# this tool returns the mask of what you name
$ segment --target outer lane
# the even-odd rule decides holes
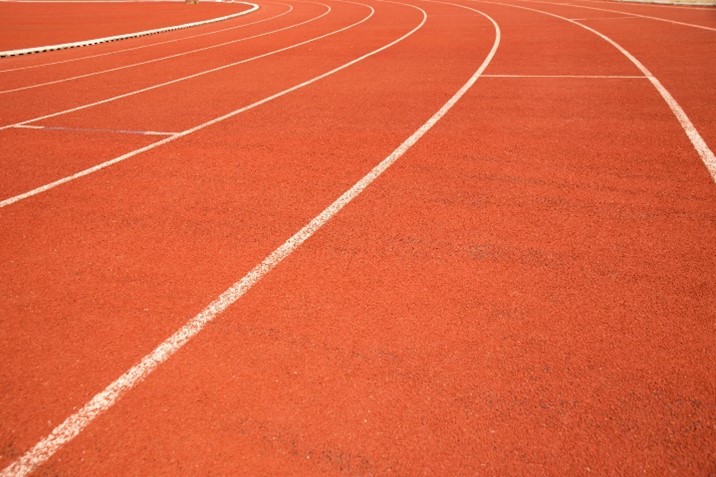
[[[663,100],[637,80],[483,79],[467,99],[396,168],[241,303],[52,462],[48,470],[71,473],[116,471],[196,473],[209,468],[221,473],[349,472],[450,473],[473,472],[574,474],[624,472],[700,474],[713,460],[713,347],[711,325],[714,269],[708,253],[714,238],[715,191]],[[469,58],[444,54],[459,31],[472,49],[489,31],[446,27],[453,10],[431,8],[443,28],[348,73],[199,135],[194,140],[61,192],[66,208],[58,215],[49,196],[2,215],[10,230],[32,229],[38,236],[12,238],[26,265],[38,249],[53,252],[36,260],[38,290],[49,273],[70,289],[49,289],[49,304],[117,295],[92,312],[104,327],[87,343],[55,321],[57,344],[73,341],[48,384],[76,373],[95,381],[103,353],[131,363],[127,345],[140,352],[142,337],[122,326],[140,316],[144,302],[162,308],[162,317],[203,303],[236,274],[236,263],[248,264],[318,208],[409,129],[445,95],[447,72],[456,84]],[[531,12],[469,3],[494,15],[506,31],[544,27],[558,42],[507,42],[490,73],[537,72],[633,74],[628,63],[589,32]],[[98,354],[95,336],[124,333]],[[411,102],[405,86],[430,99]],[[178,290],[188,307],[168,303]],[[28,306],[44,301],[28,293]],[[80,403],[84,393],[67,386]],[[123,305],[134,311],[112,314]],[[237,123],[247,135],[236,138]],[[35,368],[37,383],[47,377]]]

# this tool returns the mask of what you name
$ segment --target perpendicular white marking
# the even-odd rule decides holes
[[[484,0],[471,0],[471,1],[505,6],[532,11],[554,17],[571,23],[589,31],[601,38],[613,46],[635,65],[649,80],[662,97],[676,117],[700,158],[710,174],[713,181],[716,182],[716,158],[711,150],[708,146],[683,109],[670,93],[648,69],[635,57],[628,51],[615,41],[598,31],[586,25],[562,16],[549,12],[522,6]]]
[[[375,11],[367,5],[360,4],[370,9],[371,13],[366,17],[360,21],[343,28],[295,44],[242,60],[188,75],[164,82],[93,102],[71,108],[25,120],[12,124],[0,126],[0,130],[6,129],[21,124],[26,124],[64,115],[70,113],[109,103],[115,101],[184,81],[202,76],[246,63],[296,48],[341,32],[358,25],[369,19]],[[303,22],[291,25],[290,26],[264,33],[261,35],[266,35],[293,28],[315,21],[329,14],[332,10],[331,6],[318,3],[327,9],[324,13]],[[347,1],[347,3],[356,3]]]
[[[117,50],[58,61],[0,70],[0,74],[51,66],[101,57],[158,46],[170,43],[178,42],[238,29],[272,20],[290,13],[295,8],[291,5],[280,3],[276,4],[288,7],[286,11],[276,15],[260,20],[239,25],[187,36],[179,38]]]
[[[540,75],[518,74],[483,74],[482,78],[551,78],[558,79],[562,78],[569,79],[642,79],[647,79],[647,77],[642,75]]]
[[[68,43],[36,47],[4,51],[0,51],[0,58],[14,56],[60,50],[63,49],[81,47],[121,40],[145,36],[172,31],[200,26],[231,19],[251,13],[259,9],[257,4],[241,1],[236,3],[250,5],[251,8],[242,12],[212,19],[188,23],[180,25],[172,26],[132,33],[100,38]]]
[[[489,16],[475,9],[457,4],[445,3],[475,11],[489,20],[495,28],[495,38],[492,48],[481,65],[464,85],[432,116],[415,132],[361,179],[268,256],[240,280],[233,285],[139,362],[92,399],[77,412],[69,417],[29,451],[1,472],[0,477],[19,477],[27,475],[50,458],[59,449],[74,438],[98,416],[108,410],[126,393],[142,381],[160,365],[171,357],[221,313],[238,300],[260,280],[320,229],[333,217],[360,194],[402,156],[456,104],[478,79],[494,56],[500,41],[500,29],[496,22]],[[355,60],[351,64],[373,55],[403,40],[422,27],[427,17],[425,11],[420,9],[424,15],[420,25],[393,42]]]

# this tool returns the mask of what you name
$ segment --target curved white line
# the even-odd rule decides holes
[[[671,20],[663,18],[616,10],[593,7],[570,3],[558,3],[536,0],[517,0],[521,1],[533,3],[538,3],[563,6],[601,11],[620,14],[635,17],[648,19],[670,23],[678,25],[712,31],[716,31],[716,28]]]
[[[52,51],[64,49],[88,46],[109,42],[139,37],[183,29],[204,25],[236,18],[254,12],[260,8],[257,4],[242,1],[238,1],[234,3],[250,5],[250,9],[238,13],[212,19],[188,23],[180,25],[155,29],[132,33],[81,41],[61,44],[21,49],[5,51],[0,51],[0,58],[14,56]]]
[[[587,30],[598,36],[613,46],[635,65],[649,80],[665,101],[676,117],[700,158],[706,167],[714,182],[716,182],[716,157],[689,118],[683,109],[670,93],[646,67],[628,51],[612,39],[598,31],[581,23],[553,13],[522,6],[502,3],[484,0],[470,0],[474,2],[485,3],[510,7],[532,11],[554,17],[571,23]]]
[[[250,36],[227,41],[212,45],[183,52],[125,65],[92,72],[42,83],[38,83],[6,90],[0,90],[0,95],[32,89],[86,78],[136,67],[176,58],[217,48],[242,42],[276,33],[302,25],[307,22],[303,21],[289,26]],[[310,19],[310,21],[320,18],[322,15]],[[325,7],[330,11],[330,7],[323,4],[319,4]],[[315,2],[306,2],[310,4]]]
[[[266,53],[228,64],[195,73],[157,84],[86,104],[11,124],[0,126],[0,131],[9,128],[59,116],[115,101],[163,87],[236,66],[279,53],[298,47],[340,32],[353,27],[369,19],[372,15],[372,13],[360,21],[349,26],[308,40]],[[324,6],[328,9],[322,14],[306,21],[285,27],[281,29],[266,32],[257,36],[272,34],[281,31],[300,26],[317,20],[329,14],[332,10],[331,6],[316,2],[310,2]],[[358,4],[367,7],[372,10],[372,8],[362,4]]]
[[[209,35],[220,33],[261,23],[275,19],[288,14],[295,8],[291,5],[280,3],[275,4],[288,7],[287,10],[276,15],[260,20],[235,26],[212,31],[154,43],[102,53],[46,63],[31,65],[4,70],[0,70],[1,74],[62,64],[85,60],[100,57],[153,47],[165,44],[183,41]],[[119,0],[110,0],[112,2]],[[154,1],[162,1],[160,0],[151,0]],[[51,0],[54,2],[58,0]]]
[[[465,84],[433,115],[424,124],[367,174],[307,224],[276,249],[240,280],[234,284],[155,349],[82,407],[79,411],[69,417],[30,450],[0,473],[0,477],[23,477],[45,462],[58,450],[84,430],[93,420],[115,405],[121,397],[145,379],[160,365],[169,359],[220,314],[237,301],[274,268],[298,248],[363,191],[401,157],[456,104],[478,79],[494,56],[500,41],[500,29],[496,22],[489,16],[477,10],[462,6],[484,16],[493,24],[496,33],[492,49],[481,65]],[[398,39],[325,74],[315,78],[312,82],[341,70],[390,47],[405,39],[423,26],[427,17],[426,11],[414,6],[421,11],[424,17],[419,25]]]

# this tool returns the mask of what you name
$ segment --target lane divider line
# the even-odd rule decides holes
[[[711,176],[712,180],[716,183],[716,157],[689,118],[684,110],[670,93],[650,71],[632,54],[611,38],[592,28],[581,23],[553,13],[528,7],[483,0],[470,0],[475,2],[492,4],[527,10],[546,15],[566,21],[585,29],[596,35],[613,46],[635,65],[649,80],[667,104],[676,117],[693,146]]]
[[[205,308],[135,365],[58,426],[46,437],[0,473],[0,477],[24,477],[44,463],[63,446],[74,438],[96,418],[115,405],[123,395],[140,383],[160,365],[173,356],[208,324],[245,294],[258,282],[320,229],[333,217],[360,194],[402,156],[421,138],[457,103],[479,78],[494,56],[500,41],[500,30],[498,24],[489,16],[475,9],[460,6],[478,13],[491,22],[495,30],[495,38],[492,48],[480,66],[464,85],[432,116],[417,130],[366,175],[269,255],[241,279],[225,291]],[[419,25],[398,39],[332,71],[336,72],[397,44],[422,27],[427,19],[427,13],[418,7],[412,7],[421,10],[423,17]]]
[[[335,31],[316,37],[282,48],[242,60],[188,75],[118,95],[82,105],[22,121],[12,124],[0,126],[0,131],[12,127],[22,124],[26,124],[60,116],[129,97],[142,93],[202,76],[263,58],[299,47],[312,42],[341,32],[358,25],[369,19],[373,15],[374,11],[370,6],[346,0],[339,0],[348,3],[354,3],[368,8],[372,11],[369,15],[360,21]],[[308,20],[279,29],[264,33],[261,35],[267,35],[304,25],[322,18],[330,13],[333,9],[328,5],[316,2],[311,2],[326,7],[326,11],[322,14]]]
[[[123,70],[127,69],[185,56],[221,47],[238,43],[265,36],[301,25],[304,22],[299,23],[278,29],[249,36],[214,44],[204,47],[138,62],[74,76],[15,88],[6,90],[0,90],[0,95],[9,93],[22,91],[71,81]]]
[[[35,125],[19,125],[14,128],[24,129],[41,130],[68,131],[73,132],[109,133],[160,136],[174,136],[180,133],[174,132],[151,131],[129,130],[105,129],[82,128],[72,127],[49,126]]]
[[[252,3],[241,1],[236,2],[252,7],[247,10],[238,13],[216,18],[167,27],[126,34],[68,43],[36,47],[4,51],[0,51],[0,58],[54,51],[64,49],[82,47],[151,35],[184,29],[210,24],[235,18],[255,12],[259,9],[259,5]]]
[[[276,15],[256,21],[234,26],[197,34],[190,35],[180,38],[173,39],[117,50],[58,61],[38,64],[2,70],[0,70],[0,74],[51,66],[85,60],[148,48],[162,45],[170,43],[178,42],[220,33],[245,27],[272,20],[288,14],[295,8],[291,5],[280,3],[275,4],[288,7],[287,10]]]

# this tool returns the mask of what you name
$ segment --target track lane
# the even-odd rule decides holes
[[[233,309],[137,392],[128,396],[102,430],[98,425],[83,436],[82,457],[102,467],[105,448],[116,448],[114,434],[120,432],[127,453],[118,462],[158,441],[157,437],[179,432],[184,445],[163,440],[152,461],[167,467],[165,456],[180,452],[187,467],[254,472],[438,473],[561,474],[629,472],[698,474],[709,463],[709,428],[702,423],[713,422],[709,322],[714,288],[705,278],[714,275],[707,248],[714,236],[714,189],[691,159],[691,148],[658,95],[636,83],[587,79],[494,79],[479,83],[473,94],[389,173]],[[526,15],[550,30],[557,22],[489,6],[501,23]],[[88,464],[67,452],[56,468],[78,472]],[[225,445],[205,446],[203,453],[190,452],[209,436]],[[639,160],[642,155],[667,159],[656,165]],[[646,102],[660,111],[658,119],[642,109]],[[583,55],[593,50],[586,39]]]
[[[33,266],[27,261],[18,265],[22,271],[15,279],[28,280],[26,291],[34,288],[33,280],[51,277],[42,273],[33,279],[29,271],[38,265],[44,270],[52,270],[52,280],[63,285],[58,289],[47,283],[46,294],[41,300],[51,308],[35,303],[38,318],[45,323],[55,322],[46,315],[57,300],[64,301],[61,297],[76,295],[80,301],[63,311],[73,317],[70,323],[64,322],[56,329],[58,342],[53,338],[23,352],[26,358],[35,353],[38,358],[50,352],[65,356],[49,364],[48,374],[31,365],[30,370],[34,377],[24,380],[27,392],[40,381],[45,385],[57,380],[74,389],[60,395],[40,397],[37,409],[60,409],[59,416],[65,415],[78,402],[84,401],[91,382],[102,382],[117,375],[116,370],[126,369],[147,347],[155,345],[157,336],[166,336],[166,330],[175,328],[177,320],[183,320],[188,310],[201,305],[215,290],[247,266],[251,267],[257,257],[263,256],[276,239],[304,220],[308,211],[320,207],[326,197],[331,197],[352,178],[363,174],[367,164],[373,164],[375,152],[394,147],[396,138],[404,138],[410,127],[414,128],[416,120],[406,121],[405,114],[411,111],[415,113],[433,108],[437,100],[424,104],[406,103],[396,93],[404,88],[403,81],[398,81],[386,96],[387,104],[375,111],[386,125],[385,131],[386,139],[377,143],[365,140],[361,137],[341,136],[339,143],[326,142],[326,121],[313,121],[308,112],[321,110],[303,99],[295,104],[307,107],[304,113],[291,118],[284,118],[280,111],[286,111],[286,104],[276,105],[261,123],[274,125],[277,118],[311,124],[316,128],[309,141],[307,133],[292,137],[280,147],[282,152],[267,150],[265,139],[272,134],[263,127],[265,136],[251,146],[242,138],[235,138],[228,123],[217,125],[213,130],[222,141],[210,140],[210,131],[200,133],[209,135],[194,146],[174,144],[161,154],[153,155],[151,168],[157,167],[162,171],[159,176],[149,173],[145,165],[139,168],[131,166],[117,176],[115,171],[106,177],[117,177],[116,185],[107,187],[104,192],[118,195],[119,201],[107,197],[96,203],[97,184],[68,189],[62,195],[64,220],[56,215],[57,221],[46,222],[47,217],[37,217],[38,208],[44,209],[46,203],[42,200],[30,208],[20,205],[12,212],[2,214],[9,229],[19,230],[15,221],[31,220],[32,224],[24,225],[35,231],[35,239],[45,240],[46,233],[33,227],[38,226],[46,231],[55,230],[53,234],[60,242],[48,248],[55,250],[57,259],[74,249],[73,258],[64,255],[58,269],[51,265],[53,258],[45,256]],[[205,200],[210,209],[202,221],[208,228],[198,225],[180,226],[185,220],[174,214],[167,215],[167,210],[184,210],[186,205],[192,210]],[[441,85],[440,89],[451,87],[464,79],[464,75],[451,75],[447,82],[445,71],[437,65],[429,65],[430,85]],[[149,329],[137,330],[139,334],[125,327],[129,316],[139,312],[135,317],[147,316],[145,309],[159,313],[169,320],[153,318]],[[342,150],[365,151],[353,165],[330,160],[331,150],[337,147]],[[219,161],[233,145],[246,154],[257,154],[257,160],[240,160],[240,171],[236,162]],[[46,419],[31,423],[36,415],[29,407],[34,405],[24,405],[23,428],[30,434],[33,428],[45,427]],[[197,294],[191,291],[193,284],[181,285],[181,277],[187,274],[188,269],[199,281],[208,280],[204,289]],[[314,164],[292,159],[299,150],[321,154],[328,160]],[[386,68],[391,71],[393,62],[386,59],[361,69],[373,78]],[[266,190],[271,190],[270,184],[282,184],[272,200],[256,188],[256,177],[265,177]],[[13,255],[23,255],[22,250],[28,251],[36,246],[25,241],[7,245],[6,250]],[[409,55],[400,73],[406,81],[416,78],[414,68],[408,66],[417,60]],[[153,213],[143,206],[142,218],[131,219],[123,214],[133,211],[140,212],[136,205],[146,202],[151,195]],[[150,293],[156,298],[164,296],[167,301],[162,305],[147,296],[140,299],[140,295],[145,295],[147,279],[156,284],[157,288]],[[104,343],[102,352],[113,356],[112,363],[93,361],[99,341]],[[402,22],[415,24],[414,15],[407,18],[396,18],[389,24],[396,29],[403,28]],[[70,230],[66,227],[69,223],[82,239],[79,244],[63,236]],[[225,223],[228,217],[240,218],[233,211],[250,211],[255,213],[241,215],[241,225]],[[354,97],[355,104],[363,104],[372,97],[374,91],[370,88],[363,95]],[[14,449],[22,445],[23,436],[5,436],[4,443],[11,439]],[[355,119],[354,111],[337,107],[342,117]],[[194,147],[202,147],[202,161],[196,162],[197,156],[188,151]],[[210,175],[197,183],[195,171],[207,171]],[[366,135],[373,131],[374,122],[362,122]],[[176,245],[170,245],[163,239],[157,242],[156,232],[172,241],[177,240]],[[303,198],[297,202],[287,203],[285,194]],[[95,203],[90,209],[80,212],[76,205]],[[114,315],[110,322],[100,324],[96,318]],[[99,375],[89,372],[80,362],[97,368]],[[240,196],[229,195],[224,187],[243,192]],[[152,194],[147,196],[147,180],[154,185]],[[309,184],[315,192],[307,197],[303,197]],[[79,372],[74,379],[67,374],[73,367]],[[122,341],[131,335],[131,351]],[[167,267],[178,273],[172,278],[166,275]],[[282,166],[278,168],[271,165],[270,161],[283,161]],[[184,206],[176,202],[182,195],[187,199]],[[83,216],[90,221],[82,225],[76,220]],[[96,303],[91,297],[109,296]],[[457,63],[457,71],[471,66]],[[12,303],[27,303],[16,296]],[[77,275],[78,267],[90,273]],[[344,175],[341,180],[335,180],[339,171]],[[141,222],[148,226],[151,221],[152,226],[136,228]],[[338,104],[325,110],[335,112]],[[88,192],[93,198],[79,198]],[[32,218],[24,216],[23,210],[32,214]],[[196,242],[196,233],[205,236]],[[342,97],[346,91],[342,89],[337,93]],[[321,179],[314,184],[313,175]],[[237,253],[245,258],[230,257]],[[66,370],[57,375],[59,367]],[[166,157],[173,158],[171,162],[165,162]],[[148,248],[138,243],[146,241]],[[106,336],[106,341],[95,333]],[[29,330],[35,326],[28,322]],[[316,87],[321,91],[322,87],[317,83]],[[122,309],[120,316],[114,313]],[[179,189],[185,190],[176,196]],[[181,182],[171,184],[174,179]],[[254,200],[260,196],[259,204]],[[156,217],[161,223],[154,223]]]
[[[709,356],[695,372],[692,359],[712,347],[704,319],[712,309],[709,260],[702,255],[714,238],[713,194],[689,159],[690,145],[682,141],[659,101],[651,103],[659,116],[627,121],[613,114],[619,107],[638,112],[645,90],[620,83],[584,89],[585,80],[509,79],[510,83],[456,110],[462,117],[434,135],[442,139],[414,152],[409,161],[338,223],[262,286],[188,352],[121,404],[122,417],[81,437],[87,461],[71,450],[52,466],[59,470],[103,469],[107,458],[96,447],[115,443],[108,435],[121,429],[134,437],[122,441],[114,470],[140,464],[122,458],[136,451],[157,465],[175,465],[174,472],[196,473],[202,464],[279,473],[288,469],[367,472],[374,469],[437,470],[474,468],[514,474],[554,470],[560,473],[635,470],[698,472],[713,440],[699,425],[715,421],[708,408]],[[79,226],[95,230],[66,231],[84,247],[118,232],[101,222],[110,217],[126,228],[156,227],[149,217],[137,212],[142,201],[131,197],[160,184],[146,180],[112,196],[118,201],[99,213],[81,208],[72,214]],[[175,212],[177,189],[184,209],[206,217],[203,201],[164,181],[163,213]],[[652,158],[670,154],[653,172],[640,158],[632,138],[647,135]],[[162,231],[184,234],[174,245],[196,244],[198,229],[178,218]],[[234,143],[265,163],[276,160],[275,150],[259,137],[253,144]],[[286,194],[286,178],[276,172],[277,201],[290,197],[299,206],[310,200],[299,187]],[[209,283],[215,271],[187,249],[183,262]],[[589,129],[610,130],[610,143],[627,145],[622,155],[599,154],[604,141]],[[324,167],[345,157],[325,151],[313,170],[326,175],[326,188],[336,179]],[[295,153],[306,141],[305,128],[289,129],[288,151]],[[285,106],[277,107],[250,127],[274,127]],[[206,445],[206,432],[228,443],[197,455],[195,446]],[[183,443],[149,440],[160,430],[180,435]],[[171,171],[189,184],[202,169],[182,170],[178,165]],[[123,232],[123,239],[143,243],[167,238]],[[33,230],[57,226],[50,214],[41,213]],[[148,402],[171,402],[148,416],[140,411]],[[27,251],[59,246],[36,237]],[[280,326],[268,325],[265,301],[272,302],[271,318],[280,317]],[[314,124],[316,143],[333,118]],[[210,158],[225,162],[226,151],[213,144]],[[362,108],[358,97],[353,107],[344,105],[346,121]],[[410,111],[397,97],[404,86],[397,83],[388,98]],[[223,192],[204,187],[216,199],[235,185],[226,177]],[[472,311],[466,318],[449,313],[458,303]],[[257,370],[278,381],[254,385]],[[141,258],[161,265],[159,247]],[[307,109],[330,110],[330,95]],[[455,153],[456,144],[470,136],[472,148]],[[178,464],[165,458],[177,450],[188,457]],[[344,149],[362,156],[358,137]],[[514,432],[515,419],[524,423],[525,440]],[[342,301],[330,291],[339,286],[351,299]],[[465,266],[465,255],[479,261],[479,270]],[[85,186],[72,204],[92,197]],[[234,461],[242,448],[252,450],[243,462]],[[375,334],[377,328],[394,333],[388,341]],[[267,396],[286,407],[268,409]],[[373,134],[374,121],[365,121],[365,134]],[[516,16],[491,6],[493,15]],[[578,162],[570,145],[580,142]],[[666,132],[650,136],[654,123]],[[390,113],[396,106],[387,102],[380,111]],[[355,91],[351,80],[338,91]],[[589,421],[603,412],[606,423]],[[616,362],[609,359],[615,352],[626,358]],[[217,426],[217,414],[230,425]],[[475,282],[482,294],[476,305]],[[467,383],[479,382],[479,394]],[[471,453],[452,447],[456,441]],[[655,364],[643,366],[645,355]],[[555,376],[570,386],[555,384]]]
[[[716,232],[716,195],[670,111],[654,91],[633,80],[586,78],[492,78],[482,82],[398,164],[208,329],[50,463],[48,470],[72,473],[113,468],[187,474],[208,468],[220,473],[262,473],[437,474],[492,473],[501,475],[542,474],[631,473],[697,475],[712,462],[713,374],[711,323],[714,267],[707,254]],[[581,69],[584,56],[598,50],[599,39],[577,30],[554,37],[571,53],[560,60]],[[530,21],[556,32],[561,21],[493,5],[483,7],[502,24]],[[259,110],[251,127],[264,132],[283,108]],[[305,130],[288,129],[295,150],[306,140]],[[337,93],[365,84],[353,73]],[[332,100],[322,93],[315,110],[328,111]],[[361,157],[362,151],[347,149],[346,157]],[[618,51],[607,57],[620,69]],[[529,51],[532,46],[515,43],[516,50]],[[313,168],[328,165],[313,158]],[[584,48],[566,48],[567,40]],[[144,463],[130,459],[141,453]],[[516,59],[521,51],[505,52]]]
[[[667,103],[691,140],[700,160],[716,183],[716,159],[713,152],[713,146],[716,142],[716,131],[711,104],[716,104],[716,66],[711,62],[698,60],[709,56],[711,50],[710,45],[716,45],[716,35],[702,30],[676,31],[680,26],[661,23],[656,25],[647,23],[635,33],[633,28],[607,21],[593,20],[599,27],[588,26],[589,21],[579,22],[571,21],[566,10],[572,7],[553,7],[548,10],[522,6],[518,3],[511,6],[542,14],[557,16],[564,21],[588,30],[616,48],[626,57],[630,56],[635,65],[646,74],[652,75],[651,83]]]

